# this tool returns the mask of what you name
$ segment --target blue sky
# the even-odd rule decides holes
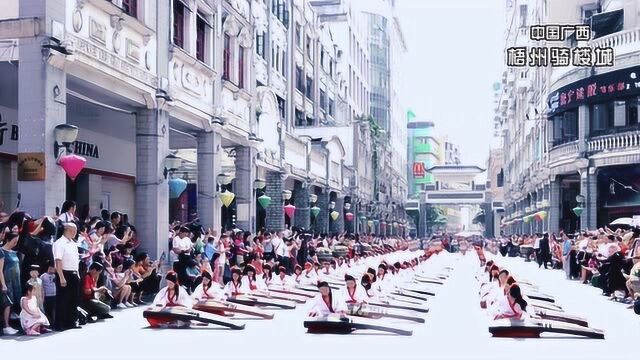
[[[462,161],[467,164],[484,167],[492,140],[493,96],[492,84],[500,79],[503,63],[504,0],[397,0],[397,7],[408,49],[408,53],[404,62],[402,97],[406,106],[413,109],[419,119],[433,121],[439,134],[446,135],[461,147]]]

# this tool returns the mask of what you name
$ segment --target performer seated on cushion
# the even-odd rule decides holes
[[[319,292],[315,297],[310,300],[309,311],[309,316],[314,317],[320,317],[327,316],[331,314],[338,313],[342,315],[346,314],[346,304],[344,300],[340,298],[339,294],[334,294],[327,282],[322,281],[317,284]]]
[[[165,277],[167,285],[157,293],[154,299],[153,304],[154,307],[170,308],[171,307],[179,307],[192,308],[193,303],[185,288],[179,285],[177,275],[174,271],[169,271]]]
[[[364,289],[366,294],[369,299],[374,299],[375,295],[372,289],[373,277],[373,275],[367,272],[362,276],[361,281],[361,285]]]
[[[263,290],[260,282],[257,280],[255,268],[250,264],[245,266],[244,271],[244,275],[241,282],[245,283],[248,288],[249,292],[254,292],[259,290]]]
[[[235,266],[231,269],[232,276],[231,280],[225,285],[224,292],[227,297],[234,297],[240,295],[246,294],[251,291],[248,286],[242,280],[242,273],[239,267]]]
[[[296,264],[294,268],[294,274],[290,275],[287,280],[287,285],[288,285],[292,287],[300,286],[304,285],[302,281],[303,279],[302,271],[302,267],[298,264]],[[282,276],[282,272],[279,277],[281,278]]]
[[[290,279],[288,275],[286,273],[286,268],[283,266],[279,266],[278,269],[278,273],[276,277],[271,276],[271,281],[269,285],[278,286],[295,286],[290,283]],[[263,269],[263,271],[265,271],[266,272],[267,271]],[[299,265],[295,265],[298,266],[299,268]],[[266,270],[266,265],[265,268]]]
[[[493,309],[492,313],[494,320],[503,319],[516,319],[520,320],[529,316],[526,314],[528,304],[526,300],[523,298],[520,287],[516,284],[514,284],[509,287],[509,291],[507,295],[498,300]]]
[[[490,296],[497,288],[500,288],[498,279],[499,275],[499,268],[495,265],[493,265],[490,270],[489,275],[489,282],[481,285],[480,292],[480,298],[481,300],[480,304],[482,308],[485,308],[491,303],[487,300],[493,300]]]
[[[318,274],[314,268],[314,266],[311,262],[307,262],[304,266],[305,270],[302,273],[302,275],[301,280],[299,284],[302,285],[311,285],[315,283],[317,283],[318,278]]]
[[[192,294],[192,299],[196,301],[217,300],[225,300],[224,292],[217,283],[212,283],[212,277],[211,273],[207,270],[203,270],[202,275],[202,282],[197,286]]]
[[[369,297],[366,292],[365,289],[357,284],[355,277],[349,274],[345,274],[344,278],[346,283],[346,286],[340,289],[340,294],[342,298],[346,301],[346,304],[355,304],[366,303]]]
[[[258,283],[259,281],[261,285],[260,287],[266,289],[270,286],[275,284],[277,282],[277,278],[273,278],[272,268],[270,264],[265,264],[262,269],[263,273],[262,274],[258,279]]]

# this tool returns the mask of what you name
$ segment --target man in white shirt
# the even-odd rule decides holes
[[[191,258],[190,256],[193,245],[189,236],[190,232],[189,228],[183,226],[178,229],[178,235],[173,239],[172,244],[172,250],[178,257],[178,264],[175,268],[176,272],[178,273],[178,277],[181,283],[184,283],[187,278],[186,269]]]
[[[172,247],[173,251],[178,255],[185,253],[188,254],[191,252],[192,244],[191,240],[188,235],[189,235],[189,229],[183,226],[179,230],[178,234],[173,238]]]
[[[79,283],[80,279],[78,274],[79,256],[77,244],[74,240],[77,233],[77,227],[73,222],[63,224],[64,228],[63,235],[53,243],[53,252],[55,263],[55,267],[57,275],[56,280],[56,311],[55,328],[61,331],[78,327],[76,323],[77,319],[77,311],[79,296]]]

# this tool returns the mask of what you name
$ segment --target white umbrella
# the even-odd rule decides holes
[[[631,225],[633,221],[633,219],[628,217],[624,217],[616,219],[612,223],[611,221],[611,225]]]

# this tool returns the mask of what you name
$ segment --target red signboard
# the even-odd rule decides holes
[[[413,167],[413,172],[414,178],[423,178],[425,175],[425,168],[424,163],[420,162],[414,162]]]

